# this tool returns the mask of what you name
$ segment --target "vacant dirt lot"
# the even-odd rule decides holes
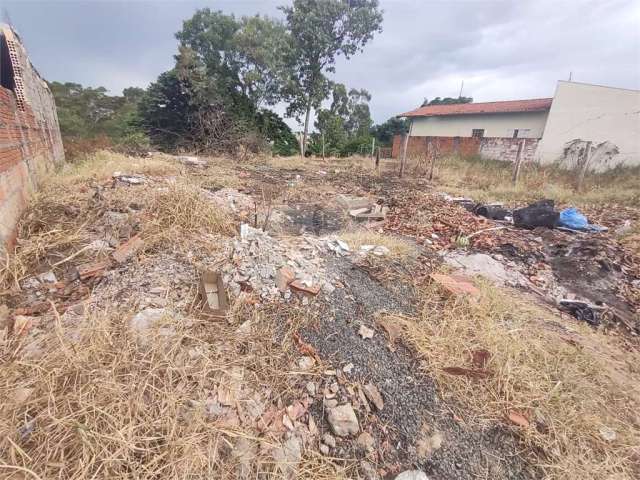
[[[431,479],[631,479],[640,477],[640,404],[638,194],[631,179],[607,188],[609,179],[589,179],[590,194],[575,195],[563,176],[525,170],[524,186],[510,187],[505,169],[452,159],[440,164],[431,183],[416,165],[398,179],[396,163],[386,160],[376,172],[368,159],[257,159],[241,164],[222,158],[190,158],[162,155],[138,159],[102,152],[51,177],[23,216],[15,251],[3,267],[0,348],[0,478],[392,478],[406,471],[422,471]],[[607,232],[590,233],[544,228],[527,229],[476,215],[464,195],[478,202],[502,201],[509,210],[555,194],[557,210],[573,204]],[[228,296],[228,309],[214,314],[203,306],[201,275],[206,271],[218,272]],[[590,306],[560,308],[561,298]],[[541,174],[548,182],[535,189]]]

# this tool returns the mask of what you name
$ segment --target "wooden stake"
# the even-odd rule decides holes
[[[376,151],[375,164],[376,173],[377,172],[379,172],[380,154],[380,147],[378,147]]]
[[[515,187],[517,184],[521,166],[522,158],[524,155],[524,149],[526,142],[525,138],[520,143],[518,147],[514,168],[512,180]]]
[[[375,149],[375,137],[372,138],[371,156],[372,158],[374,157]]]
[[[325,135],[323,131],[322,133],[322,156],[323,162],[325,159]]]
[[[411,135],[413,124],[413,120],[410,120],[409,128],[408,132],[405,136],[401,162],[399,176],[401,177],[403,176],[406,162],[406,158],[408,146],[409,138]]]
[[[584,179],[588,168],[589,163],[591,160],[592,154],[591,149],[592,151],[592,142],[588,141],[585,148],[584,157],[584,161],[581,167],[578,178],[577,189],[578,192],[582,191]]]
[[[430,148],[431,152],[431,160],[430,171],[428,180],[432,182],[433,178],[434,170],[437,157],[437,150],[434,144],[430,142],[429,146],[433,148]]]

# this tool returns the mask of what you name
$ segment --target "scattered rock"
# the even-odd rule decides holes
[[[360,433],[356,441],[357,446],[367,453],[372,452],[375,448],[375,440],[373,436],[369,433],[365,431],[365,432]]]
[[[431,456],[432,453],[441,448],[443,440],[442,436],[438,431],[432,435],[425,438],[421,439],[417,442],[416,449],[418,457],[422,459],[426,459]]]
[[[378,411],[382,410],[384,406],[384,401],[382,396],[377,387],[374,384],[370,383],[364,386],[363,389],[365,395],[368,400],[375,406]]]
[[[327,413],[327,419],[334,434],[342,437],[356,434],[359,430],[359,423],[351,404],[345,404],[329,409]]]
[[[334,437],[330,434],[329,433],[325,433],[322,437],[322,443],[332,448],[336,448],[336,441]]]
[[[57,279],[53,271],[48,271],[37,275],[37,279],[42,283],[56,283]]]
[[[373,338],[374,334],[374,330],[364,325],[361,325],[358,331],[358,334],[364,339],[369,339]]]
[[[325,399],[324,402],[325,408],[334,408],[338,405],[338,401],[336,399],[332,398],[330,399]]]
[[[164,317],[167,312],[165,308],[146,308],[134,316],[129,323],[130,328],[137,332],[143,332],[148,330]]]
[[[315,397],[317,390],[316,384],[313,382],[308,382],[306,385],[306,389],[308,393],[311,397]]]
[[[283,476],[285,478],[291,479],[296,478],[297,467],[302,458],[302,446],[298,437],[293,435],[280,446],[275,448],[272,453],[272,456],[276,464],[276,468]]]
[[[353,363],[349,363],[343,367],[342,370],[345,373],[350,374],[352,371],[354,367],[354,365]]]
[[[395,477],[395,480],[428,480],[427,476],[424,472],[417,470],[409,470],[402,473]]]
[[[321,443],[319,447],[320,452],[324,455],[329,455],[330,451],[329,447],[326,444],[322,443]]]
[[[295,272],[291,268],[287,267],[283,267],[277,271],[275,281],[276,285],[280,291],[284,293],[288,290],[289,284],[295,280]]]
[[[244,437],[240,436],[236,442],[232,454],[238,460],[238,479],[248,479],[251,477],[252,463],[257,455],[258,451],[256,443]]]
[[[379,480],[380,477],[374,466],[370,463],[366,461],[360,462],[360,470],[365,480]]]
[[[138,234],[120,245],[116,249],[112,254],[112,258],[118,263],[122,263],[126,261],[132,257],[140,250],[144,247],[144,242]]]
[[[599,429],[599,433],[602,438],[606,441],[608,442],[612,442],[616,440],[617,436],[617,435],[616,431],[607,426],[601,426]]]
[[[302,356],[298,361],[298,366],[300,370],[305,371],[309,371],[315,365],[315,361],[313,357],[307,356]]]

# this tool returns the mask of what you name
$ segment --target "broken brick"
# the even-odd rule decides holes
[[[448,292],[455,295],[468,295],[475,298],[480,297],[480,291],[472,282],[469,278],[461,275],[431,274],[430,278]]]
[[[134,256],[137,252],[143,248],[144,242],[139,235],[134,235],[136,236],[132,237],[127,241],[118,246],[112,254],[113,259],[118,263],[122,263]]]

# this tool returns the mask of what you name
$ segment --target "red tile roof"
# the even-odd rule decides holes
[[[458,115],[490,113],[529,112],[550,110],[552,98],[535,99],[506,101],[475,103],[444,105],[434,105],[422,107],[399,115],[397,117],[443,116],[448,115]]]

